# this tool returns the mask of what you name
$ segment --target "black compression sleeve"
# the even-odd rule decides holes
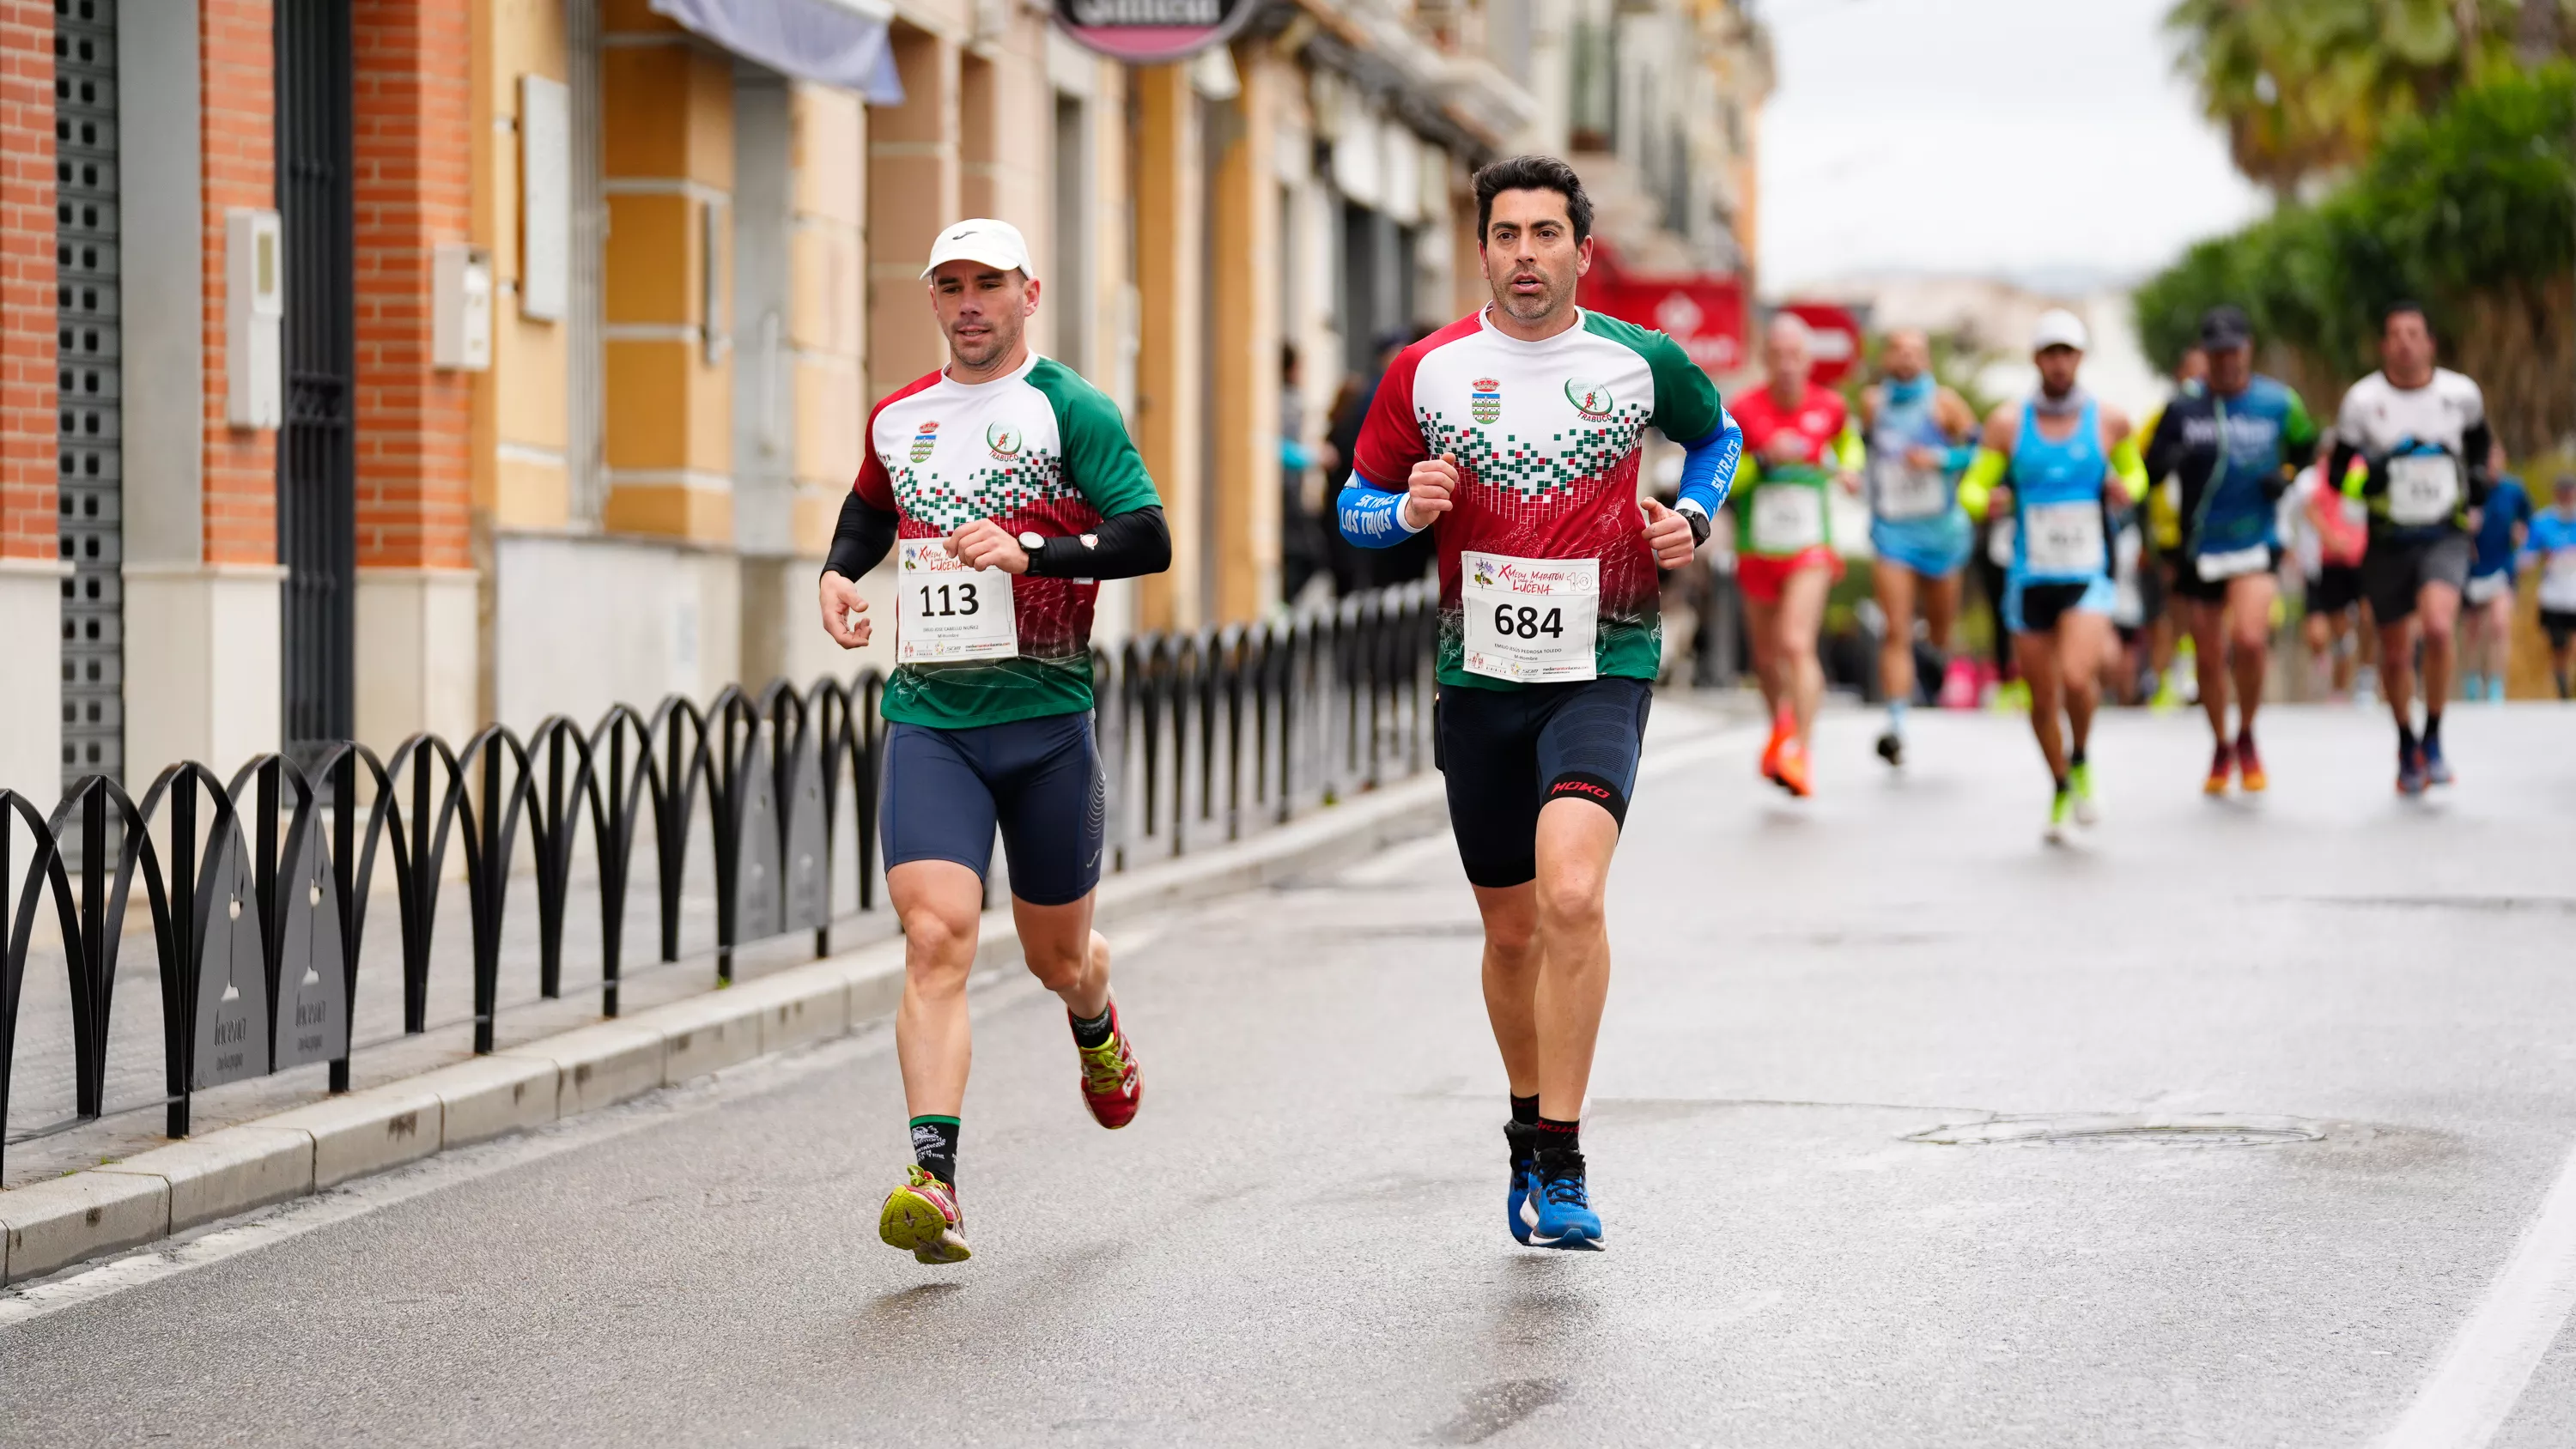
[[[2359,451],[2351,444],[2338,435],[2333,444],[2329,458],[2326,485],[2331,490],[2340,493],[2353,461],[2360,456]]]
[[[1043,577],[1113,579],[1160,573],[1171,565],[1171,542],[1163,510],[1158,506],[1148,506],[1106,518],[1088,537],[1093,541],[1087,545],[1082,537],[1049,537],[1031,556],[1030,573]]]
[[[2180,406],[2170,406],[2159,416],[2157,425],[2144,450],[2142,460],[2149,480],[2159,482],[2169,476],[2180,462],[2182,431],[2177,419]]]
[[[2492,487],[2493,434],[2489,421],[2482,419],[2464,431],[2462,441],[2464,470],[2468,489],[2468,503],[2481,506]]]
[[[854,488],[846,497],[827,557],[824,571],[856,580],[874,568],[893,548],[900,520],[895,512],[877,509],[863,500]]]

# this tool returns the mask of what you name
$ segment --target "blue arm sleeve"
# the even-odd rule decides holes
[[[1353,545],[1364,548],[1384,548],[1393,546],[1419,531],[1405,526],[1400,508],[1407,495],[1402,491],[1391,491],[1371,482],[1354,472],[1339,496],[1336,512],[1341,535]]]
[[[1685,455],[1676,508],[1696,511],[1713,522],[1732,489],[1742,456],[1743,434],[1732,414],[1721,409],[1720,427],[1703,440],[1685,445]]]

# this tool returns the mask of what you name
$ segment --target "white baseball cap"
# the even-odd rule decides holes
[[[2045,311],[2037,320],[2032,339],[2032,354],[2057,346],[2070,347],[2080,352],[2087,349],[2088,335],[2084,323],[2073,313],[2060,307]]]
[[[957,260],[975,261],[1004,271],[1017,270],[1033,280],[1036,275],[1021,231],[1007,222],[988,218],[970,218],[946,227],[937,238],[921,278],[928,279],[942,264]]]

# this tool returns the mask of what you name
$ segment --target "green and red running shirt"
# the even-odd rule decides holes
[[[1010,532],[1078,537],[1106,518],[1160,504],[1115,403],[1068,367],[1035,354],[1020,369],[988,383],[963,384],[935,371],[886,396],[871,413],[866,434],[867,455],[853,487],[868,506],[899,514],[898,539],[943,538],[968,523],[987,517]],[[1037,576],[1033,571],[1011,580],[1019,653],[1003,659],[898,664],[883,696],[883,715],[891,721],[957,730],[1087,710],[1093,703],[1089,638],[1098,584],[1093,580]]]
[[[1597,559],[1599,592],[1595,661],[1598,674],[1652,680],[1662,662],[1657,564],[1644,540],[1639,485],[1641,443],[1649,426],[1688,449],[1679,507],[1713,521],[1734,473],[1742,439],[1710,379],[1668,335],[1583,310],[1577,326],[1538,342],[1521,341],[1493,327],[1482,309],[1404,350],[1380,382],[1356,444],[1353,474],[1339,507],[1341,531],[1353,544],[1382,548],[1406,536],[1399,504],[1414,464],[1445,455],[1454,458],[1461,480],[1450,511],[1435,519],[1442,603],[1437,679],[1443,685],[1506,690],[1525,686],[1465,669],[1461,550],[1535,559]]]

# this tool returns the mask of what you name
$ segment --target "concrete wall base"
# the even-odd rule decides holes
[[[740,676],[741,571],[736,555],[624,538],[502,533],[493,540],[494,585],[491,627],[495,718],[523,731],[551,713],[563,712],[587,728],[616,702],[647,712],[666,694],[679,693],[703,702]]]
[[[460,746],[480,725],[477,695],[478,661],[477,573],[472,570],[361,568],[355,600],[356,731],[359,740],[383,755],[414,731],[429,730]]]
[[[164,767],[183,760],[198,760],[224,778],[255,754],[279,750],[282,738],[282,567],[238,565],[129,565],[125,567],[126,779],[138,795]]]

